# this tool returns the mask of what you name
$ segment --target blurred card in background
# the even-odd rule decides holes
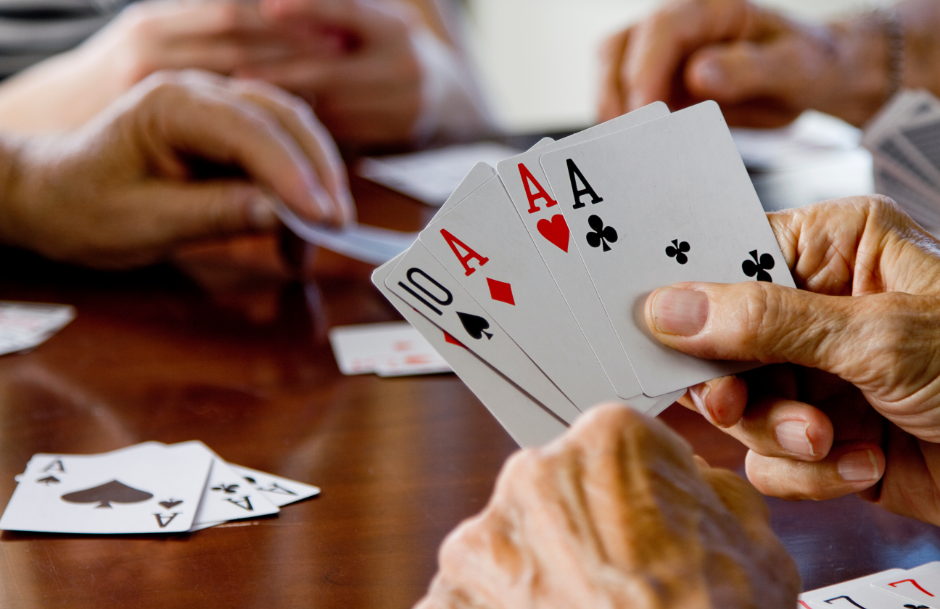
[[[389,322],[348,326],[339,326],[330,330],[329,339],[340,370],[345,375],[375,373],[381,376],[401,376],[450,372],[451,368],[423,336],[408,322]]]
[[[918,90],[900,92],[876,116],[866,128],[862,143],[874,156],[875,191],[892,198],[924,228],[935,235],[940,234],[940,100],[927,91]]]
[[[0,301],[0,355],[31,349],[41,344],[73,320],[76,315],[75,307],[67,305],[57,305]]]
[[[482,162],[494,166],[501,160],[519,154],[519,150],[495,142],[481,142],[465,145],[458,145],[414,153],[362,159],[356,171],[363,177],[435,207],[441,206],[461,182],[465,176],[477,163]]]

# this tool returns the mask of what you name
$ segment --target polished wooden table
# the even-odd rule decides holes
[[[321,497],[285,507],[277,517],[216,527],[188,535],[103,537],[5,533],[0,536],[0,605],[3,609],[132,607],[267,608],[274,607],[407,608],[421,597],[436,569],[436,549],[449,530],[485,505],[502,462],[517,447],[467,388],[453,375],[384,379],[369,375],[344,378],[338,371],[325,335],[330,326],[397,319],[395,313],[368,281],[369,267],[320,251],[310,282],[294,281],[280,265],[274,239],[252,238],[191,251],[176,264],[122,273],[98,273],[45,262],[19,251],[0,250],[0,299],[71,303],[79,315],[70,326],[31,353],[0,357],[0,507],[6,504],[29,457],[36,452],[91,453],[107,451],[144,441],[202,440],[227,460],[323,487]],[[798,563],[807,589],[894,567],[910,567],[940,558],[940,529],[892,515],[854,497],[823,503],[770,502],[774,527]],[[741,471],[745,451],[737,442],[710,427],[698,416],[675,405],[661,416],[711,463]],[[374,185],[353,180],[363,222],[415,230],[433,211]]]

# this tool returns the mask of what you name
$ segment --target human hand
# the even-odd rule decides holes
[[[415,41],[423,36],[433,36],[422,23],[414,7],[394,0],[261,0],[261,10],[269,21],[276,24],[297,41],[325,31],[340,35],[343,41],[343,53],[326,55],[302,52],[285,59],[251,61],[236,71],[236,75],[265,80],[292,91],[304,98],[314,107],[318,116],[337,139],[344,141],[378,143],[399,142],[411,140],[423,103],[423,67]]]
[[[887,47],[879,20],[871,15],[846,22],[815,26],[793,20],[744,0],[674,0],[646,19],[606,40],[602,52],[602,88],[599,107],[600,119],[606,120],[661,99],[676,109],[711,98],[719,103],[729,124],[753,127],[777,127],[789,123],[805,110],[812,108],[835,115],[859,126],[882,105],[887,87]]]
[[[792,609],[801,583],[794,563],[771,531],[767,506],[748,484],[730,471],[709,468],[702,459],[693,456],[689,446],[664,424],[619,405],[605,405],[584,414],[566,434],[544,448],[521,451],[508,460],[499,477],[492,499],[483,512],[461,524],[443,543],[439,558],[440,568],[427,595],[415,609],[553,607],[630,607],[639,609],[669,607],[751,607]]]
[[[730,285],[699,283],[678,284],[653,292],[646,302],[646,321],[653,334],[666,345],[698,357],[779,363],[736,377],[723,377],[693,388],[680,402],[701,412],[750,448],[745,467],[749,478],[763,493],[793,499],[826,499],[856,492],[896,513],[940,524],[940,296],[940,243],[913,222],[892,201],[879,197],[857,197],[767,215],[799,290],[759,281]]]
[[[240,0],[210,0],[202,2],[183,0],[152,0],[131,4],[106,27],[75,50],[56,56],[5,82],[0,97],[0,126],[7,130],[25,133],[75,129],[97,114],[142,79],[159,70],[203,69],[227,75],[243,65],[265,61],[279,62],[300,53],[326,57],[341,51],[341,38],[326,31],[300,40],[288,39],[283,30],[265,21],[257,4]]]
[[[329,136],[304,102],[264,83],[233,80],[199,71],[159,73],[151,76],[76,133],[62,136],[27,139],[17,144],[9,142],[0,201],[0,242],[31,249],[51,258],[100,267],[127,267],[157,260],[182,243],[273,227],[277,224],[271,205],[271,193],[309,221],[343,224],[355,215],[343,165]],[[195,179],[205,164],[240,169],[245,178]]]

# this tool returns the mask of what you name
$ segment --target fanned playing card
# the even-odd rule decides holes
[[[754,367],[753,363],[707,361],[683,354],[659,343],[647,329],[643,311],[647,296],[656,288],[683,281],[734,283],[745,281],[771,281],[794,288],[790,273],[718,106],[713,102],[706,102],[617,133],[542,155],[541,162],[567,223],[607,313],[646,395],[658,395]]]
[[[427,248],[447,271],[525,352],[568,398],[582,411],[601,402],[616,399],[617,395],[551,276],[498,177],[494,177],[448,212],[431,223],[420,235],[419,242]]]
[[[373,282],[408,321],[421,331],[448,362],[457,374],[478,397],[513,439],[522,446],[536,446],[546,443],[564,431],[567,426],[562,420],[514,383],[477,356],[462,343],[446,333],[389,289],[384,281],[404,254],[375,270],[372,277]]]
[[[0,302],[0,355],[31,349],[41,344],[72,321],[76,315],[75,307],[65,305],[13,302]]]
[[[432,321],[442,332],[469,349],[509,378],[566,422],[571,422],[581,413],[574,405],[484,309],[450,275],[419,240],[406,252],[385,279],[385,286],[410,306]]]
[[[572,243],[572,236],[564,216],[558,207],[554,193],[539,163],[539,157],[548,152],[595,139],[669,114],[668,108],[662,102],[658,102],[555,142],[551,141],[499,163],[497,169],[522,221],[585,336],[618,395],[625,398],[641,394],[642,390],[627,356],[615,333],[577,249]]]

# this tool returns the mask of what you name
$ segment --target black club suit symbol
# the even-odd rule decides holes
[[[749,253],[753,260],[745,260],[742,264],[742,269],[746,276],[751,277],[756,276],[757,281],[772,282],[772,277],[767,271],[774,268],[775,262],[772,256],[767,253],[760,255],[759,259],[757,250],[753,250]]]
[[[225,493],[230,494],[235,493],[239,486],[238,484],[229,484],[221,483],[217,486],[213,486],[211,490],[216,491],[221,491]]]
[[[588,224],[594,230],[586,235],[586,239],[589,245],[595,248],[603,245],[602,251],[610,251],[609,243],[615,243],[618,238],[617,232],[614,228],[609,226],[605,227],[601,218],[597,215],[593,215],[588,218]]]
[[[667,246],[666,251],[667,256],[671,258],[675,258],[678,263],[682,265],[686,264],[688,261],[688,256],[686,255],[690,250],[690,244],[684,241],[680,242],[677,239],[672,241],[673,246]]]

